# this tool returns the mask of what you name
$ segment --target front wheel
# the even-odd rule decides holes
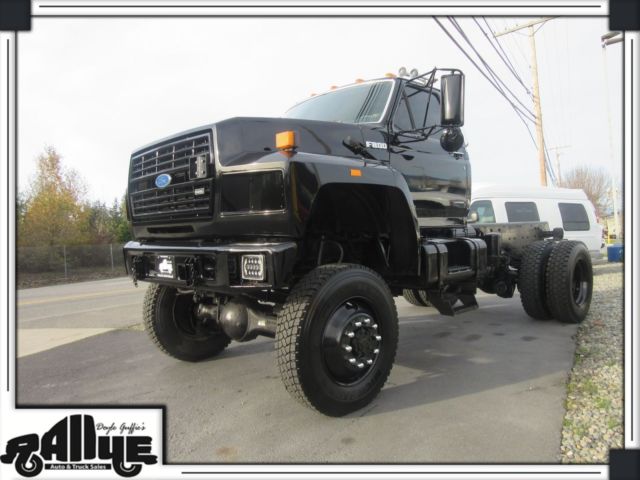
[[[391,370],[396,352],[398,336],[398,324],[396,307],[388,286],[378,274],[363,266],[348,264],[322,265],[309,273],[294,287],[278,317],[276,338],[279,370],[286,389],[298,401],[327,415],[341,416],[364,407],[379,393]]]
[[[145,295],[143,314],[145,329],[152,340],[161,351],[168,355],[181,360],[193,362],[212,357],[223,351],[232,340],[212,322],[206,323],[197,318],[192,294],[180,294],[176,288],[155,284],[150,284]]]

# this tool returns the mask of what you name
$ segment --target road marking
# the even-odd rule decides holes
[[[17,302],[19,307],[33,305],[50,303],[73,300],[88,298],[104,297],[117,295],[123,293],[131,293],[129,294],[137,293],[135,289],[129,288],[128,289],[114,290],[106,292],[101,292],[61,296],[52,297],[41,299],[37,299]]]
[[[17,357],[20,358],[30,355],[48,350],[80,340],[107,332],[113,330],[112,328],[43,328],[41,329],[19,329],[17,338],[18,342],[17,349]]]
[[[52,314],[35,317],[27,318],[22,319],[22,315],[18,314],[18,323],[23,324],[32,322],[37,321],[83,314],[97,312],[112,309],[128,307],[138,307],[142,308],[142,302],[137,302],[133,303],[119,304],[82,310],[75,310],[57,314]]]

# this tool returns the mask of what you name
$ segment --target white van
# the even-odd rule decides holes
[[[599,257],[602,243],[602,226],[597,223],[594,207],[582,189],[518,186],[486,186],[473,191],[469,213],[475,212],[478,217],[477,223],[497,223],[543,221],[548,222],[550,229],[561,227],[564,231],[564,239],[583,241],[592,254]]]

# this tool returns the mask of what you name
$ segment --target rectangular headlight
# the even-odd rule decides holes
[[[265,256],[262,254],[252,254],[248,255],[242,255],[241,260],[241,277],[245,280],[256,280],[260,281],[265,280]]]

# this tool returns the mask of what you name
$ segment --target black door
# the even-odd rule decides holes
[[[389,143],[391,165],[403,174],[409,186],[421,226],[436,226],[460,223],[466,215],[470,196],[470,175],[467,155],[465,151],[450,153],[445,151],[440,145],[441,128],[438,126],[440,114],[440,104],[437,92],[430,93],[427,89],[412,85],[406,85],[401,95],[392,120],[392,133]]]

